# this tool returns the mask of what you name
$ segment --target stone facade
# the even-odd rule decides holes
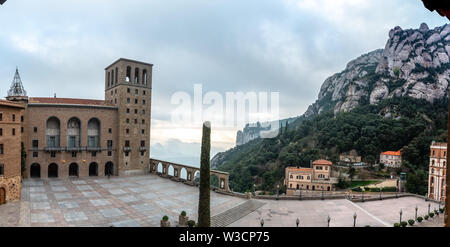
[[[447,151],[447,143],[441,143],[433,142],[430,147],[430,160],[429,169],[428,198],[440,201],[445,202],[446,194],[446,187]]]
[[[335,191],[335,179],[331,178],[332,163],[328,161],[324,160],[317,160],[312,163],[312,168],[286,167],[285,172],[285,177],[286,193],[289,197],[296,193],[298,194],[300,190]]]
[[[53,177],[66,178],[72,176],[78,177],[135,174],[148,172],[150,165],[149,157],[152,77],[152,64],[121,58],[105,69],[105,100],[62,98],[29,98],[25,95],[8,95],[7,100],[20,104],[24,107],[23,119],[20,127],[24,129],[22,139],[27,153],[25,177],[35,177],[42,178]]]
[[[23,108],[22,106],[5,100],[0,100],[0,191],[0,204],[10,201],[20,200],[21,186],[21,119]]]
[[[358,156],[358,154],[356,150],[351,150],[350,152],[346,153],[342,153],[339,158],[340,162],[349,163],[356,163],[361,162],[361,156]]]
[[[397,168],[401,167],[402,159],[401,155],[401,151],[385,151],[387,152],[382,152],[380,155],[380,163],[382,163],[388,167]]]

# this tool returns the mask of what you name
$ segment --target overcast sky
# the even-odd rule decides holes
[[[19,67],[24,86],[30,96],[52,97],[55,92],[60,97],[104,99],[104,68],[121,56],[154,64],[153,80],[151,157],[196,163],[199,158],[201,129],[187,127],[185,123],[172,123],[170,114],[176,106],[169,103],[174,92],[183,91],[193,94],[193,84],[202,83],[204,92],[215,91],[221,94],[228,92],[280,92],[280,118],[286,118],[301,115],[316,99],[322,82],[329,76],[345,68],[346,63],[360,55],[385,46],[389,30],[397,25],[403,28],[417,28],[424,21],[432,28],[446,23],[447,19],[428,11],[419,0],[252,0],[63,0],[8,0],[0,9],[0,95],[4,97],[13,78],[15,66]],[[212,144],[214,153],[234,146],[237,128],[214,128],[213,121]]]

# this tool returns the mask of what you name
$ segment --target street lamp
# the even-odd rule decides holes
[[[428,207],[428,216],[430,213],[430,208],[431,204],[429,202]]]
[[[418,207],[416,204],[415,211],[415,219],[417,222],[417,217]]]
[[[328,224],[328,228],[330,225],[330,223],[331,219],[329,215],[328,216],[327,220]]]
[[[356,211],[353,216],[354,222],[354,227],[356,227],[356,222],[357,216]]]
[[[296,223],[297,229],[299,226],[300,221],[299,218],[296,219]]]
[[[324,200],[324,188],[322,188],[322,194],[321,199]]]
[[[399,213],[400,215],[400,225],[402,221],[402,215],[403,213],[401,208]]]
[[[276,200],[279,200],[279,187],[280,187],[278,183],[277,186],[277,195]]]
[[[264,220],[265,219],[261,218],[260,223],[261,227],[265,226],[264,225]]]
[[[302,196],[302,191],[300,187],[299,194],[299,200],[301,200]]]

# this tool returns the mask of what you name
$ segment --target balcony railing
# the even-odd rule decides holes
[[[131,151],[131,147],[124,147],[124,151],[127,152]]]
[[[84,151],[87,149],[84,147],[66,147],[66,151],[69,152],[79,152]]]
[[[100,151],[103,149],[100,147],[87,147],[86,150],[89,151]]]
[[[65,148],[61,147],[52,147],[47,146],[44,150],[48,152],[60,152]]]
[[[147,150],[146,147],[141,147],[140,146],[139,151],[143,152],[141,151],[146,151]]]

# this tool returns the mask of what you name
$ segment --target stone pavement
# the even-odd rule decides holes
[[[330,227],[353,227],[353,214],[357,212],[356,227],[370,226],[375,227],[391,227],[394,223],[399,221],[399,210],[403,209],[403,220],[406,221],[409,219],[414,218],[415,206],[418,205],[418,215],[421,216],[427,212],[428,203],[421,199],[414,197],[402,197],[402,198],[360,203],[354,203],[345,199],[335,200],[287,201],[281,200],[277,201],[261,200],[267,204],[230,225],[231,227],[260,226],[260,219],[263,218],[265,227],[295,227],[297,217],[300,221],[300,227],[326,227],[328,215],[331,217]],[[435,203],[431,203],[431,211],[439,206]]]
[[[115,226],[119,227],[134,226],[148,226],[159,227],[161,219],[164,215],[168,215],[172,225],[176,225],[181,211],[186,211],[189,218],[197,221],[198,199],[198,188],[169,180],[153,175],[127,177],[97,178],[25,180],[22,189],[22,201],[10,203],[0,206],[0,226],[61,226],[65,227],[84,226]],[[211,215],[218,214],[244,202],[244,199],[222,195],[211,192]]]

